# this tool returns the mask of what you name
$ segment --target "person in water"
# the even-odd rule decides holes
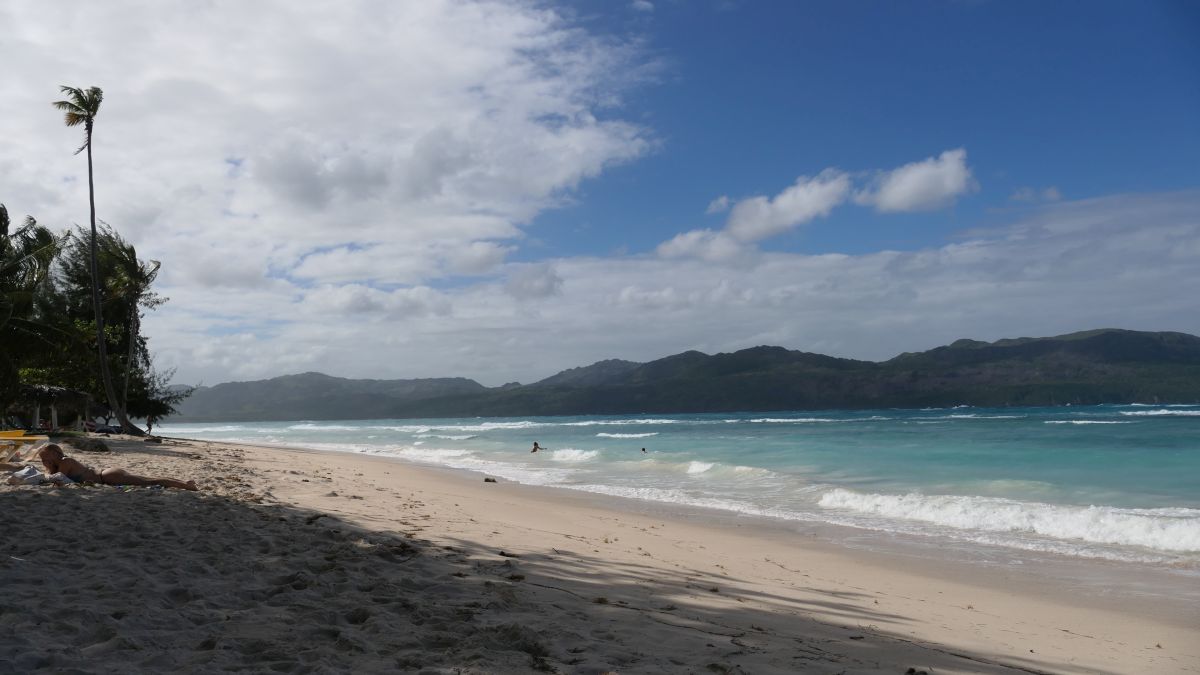
[[[533,442],[533,447],[531,451],[531,453],[535,453],[546,448],[539,446],[538,442],[534,441],[536,442]]]
[[[38,456],[48,474],[60,473],[76,482],[82,483],[87,482],[111,485],[146,486],[160,486],[194,491],[198,489],[194,481],[183,481],[167,478],[153,478],[134,475],[123,469],[117,468],[107,468],[97,471],[64,454],[57,444],[48,444],[39,451]]]

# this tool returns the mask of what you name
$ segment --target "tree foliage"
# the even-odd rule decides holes
[[[0,352],[0,410],[15,400],[20,384],[46,384],[84,391],[100,404],[108,400],[98,360],[96,314],[92,305],[91,234],[82,227],[56,235],[27,217],[24,226],[11,231],[7,209],[0,204],[0,343],[6,347]],[[96,240],[96,266],[103,281],[101,311],[108,369],[120,379],[116,402],[132,417],[153,422],[175,413],[175,405],[191,392],[187,389],[171,389],[168,384],[171,373],[158,373],[154,368],[147,340],[140,330],[143,314],[167,301],[151,288],[159,269],[159,262],[139,259],[135,247],[105,223],[99,225]]]

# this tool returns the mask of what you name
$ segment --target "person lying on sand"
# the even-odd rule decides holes
[[[49,444],[41,449],[38,455],[48,474],[61,473],[75,482],[89,482],[110,485],[149,486],[160,486],[194,491],[198,489],[194,481],[185,482],[168,478],[151,478],[134,475],[121,468],[108,468],[97,471],[64,454],[57,444]]]

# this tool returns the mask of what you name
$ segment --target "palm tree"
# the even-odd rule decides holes
[[[92,298],[96,320],[97,342],[101,375],[109,407],[116,415],[126,433],[142,434],[141,430],[133,426],[126,416],[124,409],[116,395],[108,364],[107,349],[100,295],[100,284],[98,264],[92,149],[94,121],[103,99],[103,91],[96,86],[85,90],[61,85],[60,90],[68,97],[51,105],[64,112],[64,124],[69,127],[84,125],[85,140],[75,154],[87,149],[91,232],[90,251],[90,261],[92,280]]]

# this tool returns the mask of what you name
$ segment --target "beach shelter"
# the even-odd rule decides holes
[[[87,415],[92,400],[88,393],[63,387],[39,384],[22,384],[17,399],[5,412],[5,417],[16,416],[29,420],[28,426],[32,429],[38,429],[42,418],[43,408],[49,413],[48,426],[52,431],[60,428],[59,419],[60,413],[65,413],[66,417],[77,423]]]

